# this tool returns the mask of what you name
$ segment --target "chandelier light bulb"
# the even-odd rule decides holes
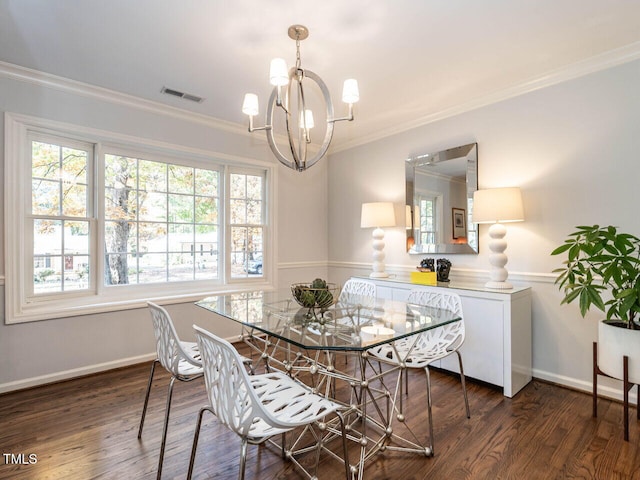
[[[300,123],[299,125],[302,130],[306,127],[306,129],[310,129],[314,127],[314,124],[313,113],[311,110],[307,109],[304,113],[304,118],[303,116],[303,112],[300,112]]]
[[[283,86],[289,83],[288,71],[286,63],[284,59],[280,58],[275,58],[271,60],[270,69],[270,81],[271,85],[278,86]]]
[[[259,109],[258,98],[256,94],[246,93],[244,99],[242,109],[243,113],[250,116],[255,116],[259,113]]]
[[[342,98],[343,102],[350,104],[358,103],[359,99],[359,93],[358,84],[356,79],[348,79],[344,82]]]

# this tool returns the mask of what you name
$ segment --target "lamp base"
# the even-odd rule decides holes
[[[494,289],[512,289],[513,285],[511,283],[503,281],[489,281],[485,283],[485,288]]]
[[[386,272],[373,272],[368,276],[371,278],[388,278],[389,276],[390,275]]]
[[[501,223],[495,223],[490,226],[488,233],[490,237],[489,248],[491,252],[489,256],[489,262],[491,266],[489,274],[490,280],[485,285],[486,288],[495,289],[509,289],[513,288],[512,284],[506,281],[508,277],[508,272],[505,266],[508,261],[507,255],[503,252],[507,249],[507,243],[504,238],[506,234],[506,228]]]
[[[372,271],[370,274],[370,278],[386,278],[389,276],[385,271],[385,265],[384,260],[385,256],[384,249],[385,245],[384,238],[384,230],[378,227],[373,230],[372,234],[373,260]]]

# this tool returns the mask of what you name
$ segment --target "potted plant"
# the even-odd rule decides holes
[[[635,319],[640,311],[640,238],[630,234],[619,232],[615,226],[576,226],[576,231],[570,234],[562,245],[553,250],[552,255],[567,255],[563,267],[552,271],[558,274],[555,282],[564,294],[562,305],[578,301],[581,315],[584,317],[593,306],[606,313],[606,319],[598,324],[598,366],[603,373],[618,379],[623,379],[623,356],[629,356],[629,380],[636,384],[640,384],[640,326]]]

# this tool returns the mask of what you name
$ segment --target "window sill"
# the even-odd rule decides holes
[[[40,302],[26,305],[20,312],[7,312],[5,324],[17,324],[30,322],[52,320],[62,318],[113,312],[142,308],[146,308],[146,301],[152,301],[162,304],[172,304],[194,302],[211,295],[232,293],[257,290],[272,290],[274,285],[266,281],[249,283],[237,283],[204,288],[184,288],[183,290],[172,288],[171,293],[164,294],[156,288],[135,295],[130,292],[123,295],[119,292],[111,298],[101,297],[80,297],[73,300]]]

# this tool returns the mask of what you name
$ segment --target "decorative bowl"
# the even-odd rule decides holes
[[[322,288],[315,288],[309,283],[296,283],[291,285],[291,291],[294,298],[298,304],[305,308],[325,310],[337,302],[341,288],[333,283],[326,283],[326,287]]]

